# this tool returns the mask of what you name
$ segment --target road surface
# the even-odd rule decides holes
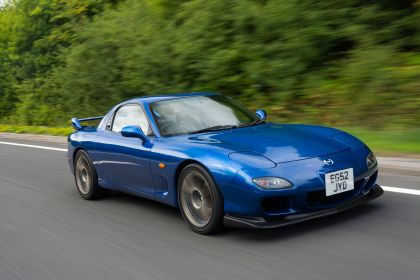
[[[0,144],[0,280],[26,279],[31,280],[67,279],[71,280],[116,279],[178,279],[182,280],[209,279],[259,279],[324,279],[369,279],[420,279],[420,195],[386,191],[379,199],[349,211],[328,217],[274,230],[255,230],[229,229],[217,236],[203,236],[193,233],[183,221],[179,212],[174,208],[144,199],[116,193],[105,199],[96,201],[83,201],[77,192],[65,158],[64,145],[58,142],[40,142],[33,140],[12,140],[17,143],[55,147],[59,150],[40,149],[35,147]],[[387,186],[420,190],[420,173],[388,169],[380,174],[379,183]]]

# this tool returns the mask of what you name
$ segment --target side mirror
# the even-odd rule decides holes
[[[142,140],[144,142],[148,142],[148,140],[147,136],[143,133],[142,129],[138,126],[125,126],[127,127],[123,127],[120,133],[124,137],[138,138]]]
[[[263,121],[265,121],[267,117],[267,115],[266,111],[262,109],[257,109],[255,113],[258,118]]]

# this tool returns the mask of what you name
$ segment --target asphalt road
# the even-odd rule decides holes
[[[115,194],[105,199],[91,202],[82,200],[76,190],[66,162],[64,152],[0,144],[0,280],[28,279],[32,280],[67,279],[122,279],[193,279],[251,279],[255,280],[272,279],[352,279],[420,279],[420,196],[415,195],[386,192],[381,198],[344,213],[280,229],[259,231],[253,230],[229,229],[217,236],[201,236],[190,231],[176,209],[154,202],[122,194]],[[402,175],[388,170],[380,175],[379,183],[387,186],[420,189],[420,174]],[[56,142],[48,146],[65,147]],[[33,144],[43,144],[29,141]]]

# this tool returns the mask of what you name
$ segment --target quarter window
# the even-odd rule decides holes
[[[146,135],[151,135],[152,133],[148,120],[144,112],[140,106],[133,104],[129,104],[131,105],[126,105],[119,108],[115,114],[112,126],[112,131],[120,133],[123,127],[136,125],[139,126]]]

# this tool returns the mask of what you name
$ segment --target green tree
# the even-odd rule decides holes
[[[420,72],[420,2],[412,0],[395,1],[327,0],[319,1],[283,0],[128,0],[124,1],[88,0],[19,0],[0,10],[0,118],[15,122],[34,124],[63,124],[73,115],[82,116],[102,114],[120,100],[136,96],[185,91],[218,91],[241,100],[252,108],[264,106],[274,119],[296,122],[308,122],[330,124],[376,126],[392,125],[417,126],[420,109],[419,82]]]

